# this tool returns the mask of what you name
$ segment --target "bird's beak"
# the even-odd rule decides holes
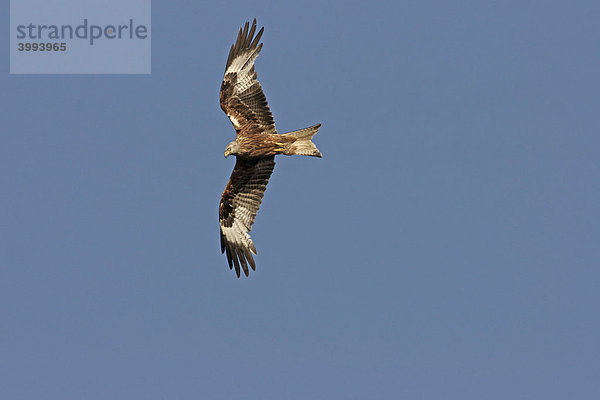
[[[227,158],[230,154],[230,153],[227,149],[224,153],[224,157]]]

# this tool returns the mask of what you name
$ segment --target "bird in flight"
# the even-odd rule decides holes
[[[256,18],[250,27],[248,21],[239,31],[236,42],[232,45],[227,60],[225,72],[220,91],[220,106],[229,118],[236,132],[236,139],[228,144],[224,156],[236,155],[236,164],[220,200],[219,213],[221,251],[226,254],[230,270],[234,267],[238,278],[240,277],[240,266],[246,276],[250,275],[248,265],[255,271],[255,262],[253,257],[257,252],[249,234],[262,200],[268,182],[275,165],[275,154],[323,157],[311,139],[321,127],[320,123],[307,128],[281,134],[277,133],[272,114],[254,68],[254,63],[262,47],[259,43],[264,27],[256,34]]]

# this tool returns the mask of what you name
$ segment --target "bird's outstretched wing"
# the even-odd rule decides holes
[[[230,179],[222,195],[219,210],[220,234],[221,249],[222,253],[226,253],[230,270],[234,265],[238,278],[240,277],[240,265],[247,277],[249,275],[248,264],[255,271],[255,263],[251,253],[257,254],[256,249],[249,235],[264,194],[268,182],[275,165],[274,156],[259,159],[245,160],[238,158]]]
[[[256,20],[255,18],[250,29],[248,21],[240,30],[236,42],[232,46],[227,61],[226,68],[220,92],[220,105],[229,118],[238,134],[242,134],[250,132],[276,133],[273,117],[254,68],[254,63],[263,45],[258,43],[264,31],[264,27],[254,36],[256,29]]]

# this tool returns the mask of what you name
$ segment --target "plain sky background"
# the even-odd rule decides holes
[[[8,2],[3,0],[0,89],[0,398],[14,399],[600,399],[600,135],[600,5],[596,2],[473,1],[349,2],[152,2],[152,75],[9,75]],[[217,104],[227,53],[241,24],[255,17],[265,29],[264,46],[256,67],[280,132],[323,122],[315,141],[325,158],[280,157],[252,233],[258,251],[256,272],[237,280],[220,251],[217,212],[219,198],[235,162],[222,156],[235,131]]]

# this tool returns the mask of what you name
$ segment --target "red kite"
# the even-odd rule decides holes
[[[275,154],[323,157],[311,139],[317,132],[321,124],[279,135],[276,130],[273,117],[254,68],[254,63],[263,45],[259,41],[263,33],[264,27],[254,36],[256,29],[256,19],[250,29],[248,21],[239,31],[236,42],[232,46],[228,57],[224,76],[220,91],[220,105],[232,123],[237,135],[235,140],[227,145],[224,156],[235,155],[237,160],[233,172],[220,200],[219,213],[221,251],[226,254],[230,269],[234,267],[239,279],[241,267],[247,277],[249,274],[248,264],[255,271],[255,264],[252,254],[258,254],[249,235],[270,177],[275,165]]]

